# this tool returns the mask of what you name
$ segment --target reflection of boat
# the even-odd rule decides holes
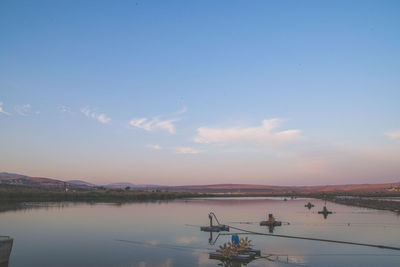
[[[11,252],[13,243],[13,239],[8,236],[0,236],[0,262],[1,266],[7,266]]]

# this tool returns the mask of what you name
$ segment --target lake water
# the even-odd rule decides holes
[[[269,229],[259,226],[258,222],[265,219],[267,213],[273,213],[278,220],[291,223],[274,228],[274,234],[302,236],[377,244],[400,247],[400,217],[393,212],[373,210],[327,203],[327,208],[335,212],[326,219],[316,212],[324,206],[323,201],[311,199],[297,199],[284,201],[280,198],[246,198],[230,199],[199,199],[179,200],[166,202],[117,204],[81,204],[73,203],[51,204],[27,203],[26,208],[12,211],[4,211],[0,213],[0,235],[11,235],[14,239],[14,244],[10,258],[9,267],[38,266],[42,267],[67,266],[122,266],[133,267],[156,266],[216,266],[221,262],[209,259],[208,253],[229,240],[231,236],[221,235],[214,245],[209,243],[210,234],[200,231],[199,227],[209,223],[208,214],[211,210],[216,214],[221,223],[258,232],[268,233]],[[338,244],[255,235],[241,235],[250,237],[255,248],[260,249],[263,256],[269,256],[270,260],[263,258],[252,261],[246,266],[400,266],[400,251],[350,245]],[[316,206],[310,210],[303,206],[310,200]],[[215,241],[217,234],[213,234],[211,242]]]

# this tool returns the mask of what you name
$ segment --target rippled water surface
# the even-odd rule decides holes
[[[324,201],[309,199],[297,199],[285,201],[280,198],[222,198],[220,199],[194,199],[165,202],[117,204],[78,204],[74,203],[52,204],[30,203],[24,208],[0,212],[0,235],[10,235],[15,239],[9,263],[9,267],[32,266],[130,266],[216,266],[221,262],[209,259],[208,253],[229,240],[231,236],[212,234],[200,231],[199,227],[208,224],[208,212],[213,211],[221,222],[240,228],[269,234],[268,228],[259,226],[259,221],[264,220],[267,213],[273,213],[276,218],[284,222],[283,226],[274,228],[274,234],[302,236],[377,244],[400,247],[400,217],[393,212],[372,210],[327,203],[327,208],[335,212],[326,219],[316,211],[323,209]],[[256,235],[242,235],[250,238],[256,248],[261,250],[263,257],[250,262],[247,266],[400,266],[400,251],[357,246]],[[303,206],[310,200],[316,206],[310,210]],[[239,231],[231,229],[231,233]]]

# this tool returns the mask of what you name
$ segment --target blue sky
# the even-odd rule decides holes
[[[0,6],[0,153],[0,170],[65,179],[84,179],[95,182],[129,181],[135,183],[180,184],[229,183],[291,184],[325,184],[400,181],[400,17],[400,3],[396,1],[120,1],[1,1]]]

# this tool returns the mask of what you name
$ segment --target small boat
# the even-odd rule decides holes
[[[309,209],[310,209],[315,206],[310,202],[309,202],[304,206],[307,207]]]
[[[318,211],[318,214],[323,214],[325,220],[326,218],[327,220],[328,215],[333,213],[331,212],[333,211],[329,211],[326,207],[327,206],[324,206],[322,211]]]
[[[324,206],[322,211],[318,211],[318,214],[332,214],[332,211],[330,211],[325,207],[327,206]]]
[[[0,264],[4,264],[8,263],[12,248],[13,243],[13,239],[8,236],[0,236]]]
[[[210,212],[208,216],[209,218],[209,222],[210,222],[209,226],[201,226],[200,229],[201,231],[208,232],[213,232],[228,231],[229,233],[229,226],[219,223],[219,222],[216,216],[213,212]],[[213,222],[213,218],[216,220],[217,224],[218,225],[214,225]]]
[[[260,226],[281,226],[282,224],[282,222],[280,221],[276,221],[274,217],[273,218],[273,214],[268,214],[268,220],[264,221],[262,221],[260,222]]]

